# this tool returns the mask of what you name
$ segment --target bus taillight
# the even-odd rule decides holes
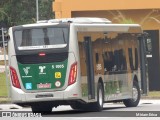
[[[20,85],[18,77],[16,70],[12,67],[10,66],[11,79],[13,86],[17,88],[21,88]]]
[[[47,54],[44,52],[40,52],[39,55],[41,57],[45,56]]]
[[[70,85],[76,82],[77,72],[77,62],[76,62],[72,64],[71,67],[69,76],[68,85]]]

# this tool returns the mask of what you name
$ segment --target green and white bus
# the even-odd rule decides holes
[[[10,40],[8,42],[8,50],[11,86],[10,88],[11,92],[11,98],[12,102],[22,106],[26,105],[31,107],[33,112],[51,112],[53,107],[56,107],[60,105],[69,105],[74,109],[101,111],[104,103],[109,102],[121,101],[128,107],[134,107],[138,105],[140,99],[141,93],[146,94],[147,90],[147,80],[145,76],[146,72],[145,67],[145,52],[143,32],[139,24],[113,24],[108,20],[104,18],[81,18],[54,19],[52,20],[40,21],[34,24],[29,24],[11,27],[9,31]]]

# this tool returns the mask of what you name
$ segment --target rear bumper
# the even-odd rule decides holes
[[[18,104],[22,104],[27,105],[31,103],[41,102],[45,102],[50,101],[50,102],[63,101],[67,101],[78,100],[82,99],[81,92],[80,93],[80,88],[77,87],[76,84],[74,84],[72,85],[67,87],[65,90],[61,91],[45,92],[40,92],[30,93],[26,93],[20,89],[18,89],[14,87],[11,88],[11,98],[12,102]]]

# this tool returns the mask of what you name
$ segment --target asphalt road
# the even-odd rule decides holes
[[[102,112],[93,112],[83,111],[73,110],[68,106],[62,106],[56,109],[55,107],[52,112],[52,113],[44,115],[41,116],[48,117],[101,117],[99,118],[104,117],[155,117],[159,116],[159,120],[160,118],[160,102],[159,104],[155,104],[146,102],[147,103],[140,103],[139,106],[135,107],[132,107],[128,108],[124,106],[124,105],[120,103],[116,103],[112,104],[112,103],[103,105],[105,106]]]
[[[56,120],[95,120],[134,120],[160,120],[160,100],[152,101],[154,100],[144,100],[140,102],[140,104],[136,107],[132,107],[128,108],[126,107],[121,103],[108,103],[104,105],[104,108],[102,112],[95,112],[79,111],[71,109],[71,107],[69,106],[61,106],[57,108],[53,108],[52,113],[48,114],[43,114],[42,117],[46,119],[47,116],[47,120],[51,119],[56,118]],[[21,108],[17,109],[3,110],[4,111],[22,111],[24,112],[31,111],[31,108]]]

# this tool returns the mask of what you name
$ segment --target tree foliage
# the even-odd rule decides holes
[[[0,23],[6,24],[9,28],[9,26],[19,25],[23,24],[32,23],[36,22],[36,0],[0,0]],[[49,19],[53,19],[54,17],[54,13],[52,11],[52,4],[53,0],[38,0],[39,2],[39,18],[40,20]]]

